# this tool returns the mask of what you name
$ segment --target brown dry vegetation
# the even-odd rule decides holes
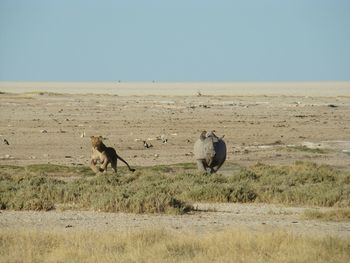
[[[0,230],[0,253],[2,262],[132,262],[271,262],[350,262],[350,238],[324,237],[316,237],[297,235],[292,233],[275,231],[260,233],[255,233],[247,231],[235,231],[231,230],[223,232],[201,235],[190,233],[186,234],[174,233],[160,229],[125,232],[62,232],[55,232]]]

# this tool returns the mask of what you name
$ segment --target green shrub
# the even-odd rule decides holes
[[[293,165],[275,166],[260,164],[244,169],[229,176],[217,174],[210,175],[199,173],[188,165],[184,168],[180,165],[176,165],[167,167],[161,166],[138,169],[135,173],[130,173],[123,169],[119,169],[117,176],[113,174],[106,174],[93,176],[83,168],[44,165],[24,167],[8,166],[2,166],[0,173],[0,209],[29,210],[49,210],[58,207],[65,209],[90,209],[111,212],[156,213],[186,213],[192,209],[191,202],[259,202],[301,205],[333,206],[344,207],[350,206],[350,173],[327,166],[304,162],[297,162]]]

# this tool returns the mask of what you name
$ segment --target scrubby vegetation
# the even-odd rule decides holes
[[[318,165],[314,163],[304,162],[297,162],[292,165],[282,166],[273,166],[261,164],[256,165],[244,173],[249,172],[254,179],[249,179],[258,193],[258,200],[262,202],[301,205],[331,206],[346,207],[350,206],[350,172],[336,169],[326,165]]]
[[[145,213],[186,213],[193,209],[190,203],[197,202],[260,202],[302,205],[349,207],[350,203],[350,172],[338,170],[329,166],[303,162],[298,162],[288,166],[274,166],[259,164],[227,176],[218,174],[210,175],[197,173],[192,164],[140,168],[133,174],[120,169],[117,176],[113,174],[95,175],[86,167],[69,167],[53,165],[40,165],[23,167],[11,166],[0,166],[0,209],[30,210],[71,209],[93,209],[99,211]]]
[[[324,236],[307,236],[284,232],[270,232],[228,231],[206,234],[187,234],[170,232],[163,230],[144,230],[129,232],[82,232],[78,231],[66,232],[44,232],[37,230],[11,230],[1,229],[0,234],[0,261],[5,262],[255,262],[341,262],[350,262],[350,239]]]

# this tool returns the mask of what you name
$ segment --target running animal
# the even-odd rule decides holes
[[[194,143],[194,153],[197,164],[199,170],[205,172],[213,173],[217,172],[222,165],[226,159],[226,145],[222,138],[217,137],[214,133],[214,131],[207,132],[203,131],[200,136],[198,140]]]
[[[130,171],[134,172],[136,170],[131,168],[127,162],[117,154],[115,149],[111,147],[107,147],[102,141],[102,136],[97,137],[93,136],[91,136],[92,150],[91,161],[90,166],[93,171],[97,173],[100,172],[106,172],[108,164],[110,163],[112,168],[115,173],[117,173],[117,161],[118,159],[125,163]],[[96,166],[98,161],[102,164],[100,166],[99,168]]]

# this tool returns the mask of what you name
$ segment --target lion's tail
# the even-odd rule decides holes
[[[116,153],[117,158],[126,164],[129,170],[133,172],[136,170],[132,168],[131,168],[127,162],[121,157],[117,154]]]

